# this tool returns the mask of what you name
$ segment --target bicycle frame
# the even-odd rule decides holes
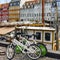
[[[13,45],[15,45],[18,46],[19,49],[22,51],[22,53],[34,53],[35,51],[34,49],[31,48],[28,48],[28,46],[27,45],[23,45],[24,44],[15,39],[12,41]],[[30,44],[29,45],[33,43],[30,42]],[[24,50],[28,50],[25,52]],[[20,45],[21,47],[19,47]],[[27,42],[29,42],[27,41]],[[21,47],[22,47],[22,48]],[[23,49],[22,49],[23,48]]]
[[[20,54],[19,53],[27,54],[28,57],[32,59],[38,59],[41,55],[41,50],[38,46],[38,45],[33,43],[32,41],[32,43],[26,39],[26,40],[22,38],[21,41],[16,40],[18,39],[13,39],[11,44],[7,47],[7,58],[9,59],[13,59],[13,58],[16,52],[16,54]],[[25,42],[25,43],[22,42],[26,41]],[[10,50],[11,50],[11,51],[10,52]]]

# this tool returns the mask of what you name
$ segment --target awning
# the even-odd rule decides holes
[[[4,27],[0,28],[0,35],[4,35],[9,33],[14,30],[15,30],[15,27]]]

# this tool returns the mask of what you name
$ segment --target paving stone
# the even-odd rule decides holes
[[[14,58],[12,60],[33,60],[29,58],[26,54],[15,54]],[[58,59],[50,58],[50,57],[41,57],[41,58],[39,58],[38,60],[58,60]],[[0,55],[0,60],[8,60],[5,53],[5,55]],[[1,51],[5,51],[6,52],[6,48],[5,47],[0,47],[0,53]],[[60,60],[60,59],[59,60]]]

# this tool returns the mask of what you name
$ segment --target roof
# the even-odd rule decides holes
[[[39,3],[40,0],[29,0],[31,1],[27,1],[23,4],[23,8],[34,8],[34,5],[38,3]]]
[[[3,3],[5,4],[0,4],[0,8],[8,8],[9,7],[9,3]]]
[[[31,1],[27,1],[23,4],[23,8],[21,9],[28,8],[34,8],[34,5],[37,4],[42,3],[42,0],[29,0]],[[52,3],[54,1],[52,0],[43,0],[48,3],[48,2]],[[33,5],[33,7],[30,6]]]
[[[20,0],[11,0],[11,2],[22,1]]]
[[[25,6],[28,2],[28,4],[32,3],[35,4],[37,2],[33,1],[26,1],[25,4]]]
[[[25,4],[28,3],[32,3],[30,2],[34,3],[35,1],[35,4],[43,1],[41,0],[34,0],[30,1],[26,1]],[[45,2],[52,2],[54,0],[45,0]],[[56,0],[59,1],[60,1],[60,0]]]
[[[2,3],[2,8],[8,8],[9,7],[9,3],[4,3],[3,5]]]
[[[47,30],[54,31],[55,31],[55,29],[51,27],[36,27],[26,26],[23,26],[19,27],[16,28],[23,29],[35,30],[46,30],[49,31]]]

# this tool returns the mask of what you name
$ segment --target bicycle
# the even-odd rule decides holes
[[[27,54],[28,57],[35,60],[36,59],[38,59],[41,55],[41,50],[38,46],[37,44],[32,43],[25,38],[22,38],[19,42],[17,39],[13,39],[11,44],[7,46],[7,49],[6,54],[8,59],[10,60],[14,58],[15,54],[16,53],[20,53]]]

